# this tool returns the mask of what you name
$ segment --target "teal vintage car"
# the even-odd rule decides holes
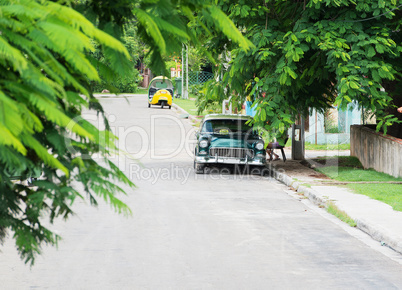
[[[264,142],[260,136],[252,128],[248,123],[251,118],[251,116],[227,114],[211,114],[205,116],[200,125],[200,130],[196,133],[197,143],[195,148],[194,165],[195,172],[198,174],[203,173],[206,166],[219,163],[264,166],[266,165],[266,152],[264,148]]]

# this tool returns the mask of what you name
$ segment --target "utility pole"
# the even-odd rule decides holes
[[[294,160],[304,160],[305,154],[305,146],[304,125],[304,118],[300,115],[296,123],[292,125],[292,148],[291,153],[293,161]]]
[[[184,99],[188,99],[188,46],[184,44],[182,44],[182,98]]]

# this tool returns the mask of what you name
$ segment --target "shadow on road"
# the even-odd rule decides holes
[[[204,168],[204,174],[215,175],[250,175],[267,176],[271,176],[271,172],[272,172],[268,167],[262,166],[254,166],[238,165],[219,164],[215,165],[211,165]]]

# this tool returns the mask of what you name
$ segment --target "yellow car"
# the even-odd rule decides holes
[[[163,109],[164,106],[168,106],[170,110],[171,109],[174,93],[174,88],[171,80],[163,76],[159,76],[152,79],[149,86],[148,91],[148,107],[151,107],[151,105],[159,105]]]

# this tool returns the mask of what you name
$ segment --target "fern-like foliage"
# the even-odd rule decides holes
[[[88,55],[95,42],[101,46],[112,61],[108,69],[111,74],[116,73],[124,75],[131,67],[125,47],[117,40],[105,32],[98,29],[88,20],[75,10],[51,1],[19,0],[1,0],[0,5],[0,184],[0,241],[4,241],[7,231],[11,232],[21,257],[32,264],[36,254],[40,253],[41,244],[56,244],[59,237],[41,224],[41,217],[48,215],[51,221],[58,217],[68,218],[73,212],[72,205],[76,198],[89,198],[92,204],[96,204],[99,198],[103,199],[119,212],[130,214],[130,209],[115,196],[125,192],[118,184],[134,185],[116,166],[106,159],[107,154],[118,151],[114,146],[114,137],[110,131],[102,132],[81,117],[82,108],[95,108],[102,113],[102,108],[87,88],[90,81],[99,81],[100,78]],[[101,165],[91,157],[96,153],[104,158],[106,165]],[[80,193],[71,185],[78,182],[83,184],[85,194]],[[27,186],[25,180],[42,175],[41,179],[33,182],[33,186]]]
[[[151,67],[156,74],[168,74],[163,60],[164,56],[169,56],[180,52],[182,48],[182,43],[192,44],[199,47],[201,46],[200,38],[204,38],[204,35],[209,35],[213,31],[217,31],[232,42],[238,44],[242,49],[247,50],[254,46],[252,43],[246,39],[225,13],[211,0],[204,1],[188,0],[183,1],[175,0],[161,0],[157,1],[134,1],[136,4],[133,10],[135,18],[138,20],[138,32],[144,42],[150,46],[150,51]],[[193,29],[194,25],[202,28],[199,30]],[[206,20],[209,24],[205,25]],[[208,52],[204,52],[208,55]]]

